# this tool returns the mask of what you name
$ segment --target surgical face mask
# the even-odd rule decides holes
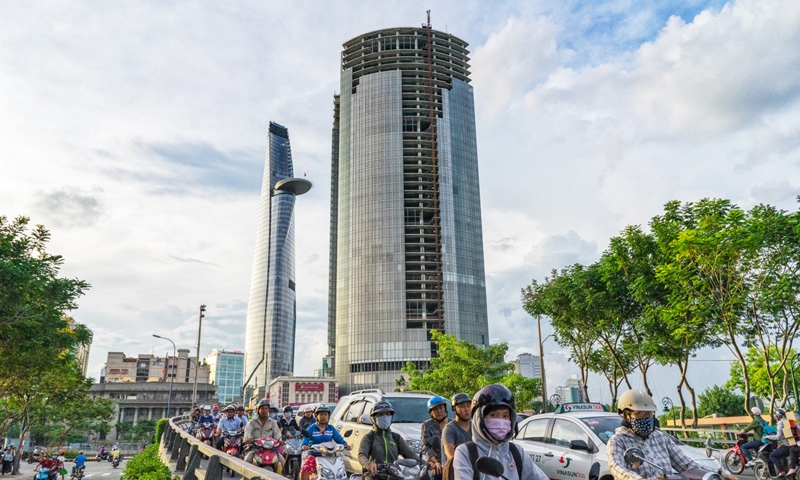
[[[382,415],[384,416],[379,416],[376,420],[377,425],[379,428],[384,430],[389,429],[392,423],[392,416],[390,415]]]
[[[269,418],[275,419],[274,418],[276,417],[276,414],[274,413],[269,413]]]
[[[291,418],[292,415],[291,412],[286,412],[285,415],[286,418]]]
[[[504,441],[511,430],[511,423],[509,419],[495,418],[485,418],[484,423],[489,433],[494,440],[499,442]]]
[[[647,417],[649,418],[630,419],[631,426],[631,430],[639,436],[643,438],[647,438],[651,434],[654,429],[655,423],[654,417]]]

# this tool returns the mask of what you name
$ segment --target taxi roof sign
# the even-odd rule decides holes
[[[571,413],[589,411],[605,412],[606,410],[602,404],[598,403],[566,403],[560,405],[554,412],[558,414],[563,413]]]

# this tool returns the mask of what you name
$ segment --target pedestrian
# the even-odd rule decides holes
[[[7,473],[11,474],[11,469],[12,461],[13,457],[11,452],[12,448],[8,447],[3,450],[2,465],[2,475],[5,475]]]

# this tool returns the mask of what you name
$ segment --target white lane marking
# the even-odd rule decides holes
[[[106,476],[110,476],[112,474],[110,473],[105,473],[101,474],[101,476],[106,477]]]

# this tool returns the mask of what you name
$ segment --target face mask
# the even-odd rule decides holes
[[[376,423],[377,421],[377,426],[381,429],[385,430],[389,429],[392,423],[392,416],[390,415],[385,415],[377,418]]]
[[[274,419],[276,416],[276,414],[274,413],[270,413],[269,415],[269,419],[270,418]]]
[[[511,430],[511,424],[510,420],[499,418],[485,418],[484,422],[489,433],[496,441],[504,441]]]
[[[651,434],[654,429],[655,424],[655,420],[652,416],[651,418],[630,419],[631,426],[631,430],[639,436],[643,438],[647,438]]]

